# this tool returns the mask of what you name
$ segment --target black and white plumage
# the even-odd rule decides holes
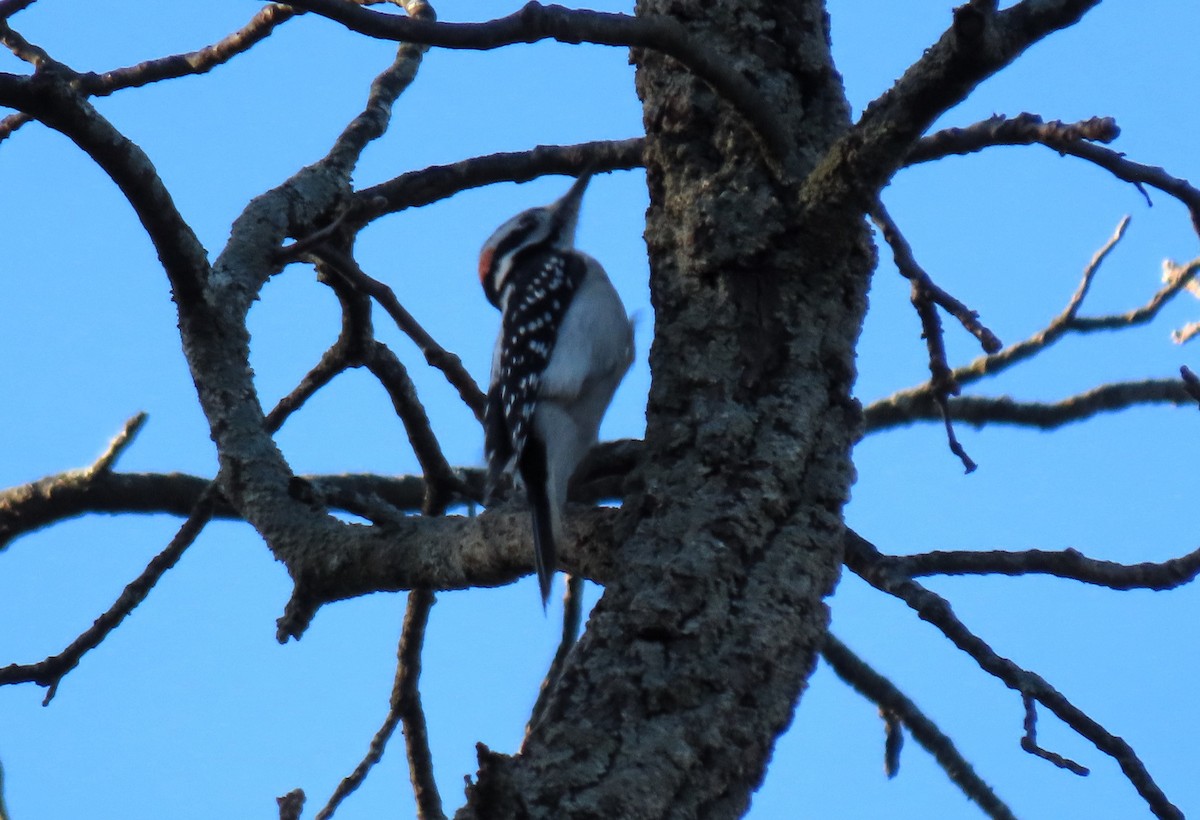
[[[548,598],[569,479],[597,438],[599,425],[617,387],[632,362],[633,329],[618,295],[598,261],[574,249],[574,236],[581,200],[590,175],[581,176],[562,199],[549,206],[527,210],[507,221],[484,244],[480,257],[480,277],[487,299],[501,311],[501,326],[494,353],[485,419],[485,445],[490,493],[504,473],[518,471],[532,508],[535,562],[544,606]]]

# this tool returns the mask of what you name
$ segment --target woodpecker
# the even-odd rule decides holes
[[[482,246],[479,263],[480,280],[487,300],[501,312],[501,324],[494,351],[484,424],[489,497],[503,474],[518,471],[532,510],[535,564],[544,608],[548,599],[562,523],[568,483],[577,466],[597,440],[599,424],[633,357],[633,327],[616,290],[598,260],[573,248],[581,201],[591,174],[586,172],[553,204],[524,211],[502,224]]]

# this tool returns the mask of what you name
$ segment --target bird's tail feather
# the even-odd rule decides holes
[[[547,506],[539,505],[535,500],[533,507],[534,554],[536,569],[543,607],[547,607],[551,584],[556,565],[556,547],[553,517],[555,512]]]
[[[551,498],[548,491],[549,479],[546,459],[545,444],[536,436],[531,436],[527,439],[520,461],[520,469],[525,485],[532,512],[535,564],[544,610],[547,605],[552,578],[556,568],[556,540],[559,528],[557,501]]]

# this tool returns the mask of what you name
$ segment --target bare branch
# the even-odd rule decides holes
[[[10,28],[4,20],[0,17],[0,40],[16,57],[37,67],[45,65],[52,62],[45,50],[29,42],[18,33]]]
[[[463,366],[459,357],[441,347],[408,312],[399,302],[391,288],[366,274],[350,256],[326,244],[313,250],[313,254],[331,266],[358,290],[371,296],[387,311],[400,329],[414,341],[425,356],[427,363],[443,372],[448,380],[458,391],[461,398],[481,422],[485,398],[474,380]]]
[[[34,682],[48,689],[42,704],[47,704],[52,700],[63,677],[76,667],[86,653],[100,644],[145,598],[163,575],[174,566],[211,518],[212,503],[216,492],[215,481],[202,495],[194,510],[165,549],[152,560],[138,578],[128,584],[113,605],[63,651],[40,662],[27,665],[12,664],[0,669],[0,685],[28,682]]]
[[[133,441],[149,416],[144,412],[140,412],[128,420],[121,431],[110,443],[105,451],[88,470],[93,473],[110,471],[117,460]]]
[[[884,755],[884,767],[886,776],[891,780],[899,774],[900,764],[900,757],[904,743],[904,735],[903,724],[898,715],[888,709],[880,707],[879,713],[884,722],[885,732]]]
[[[426,723],[419,692],[422,648],[430,611],[435,601],[434,593],[424,590],[414,590],[410,592],[398,654],[398,669],[391,707],[402,716],[410,776],[420,820],[431,820],[444,817],[441,800],[434,776]]]
[[[912,283],[911,300],[920,319],[927,347],[929,367],[931,375],[928,390],[941,412],[950,449],[960,460],[968,474],[977,466],[967,454],[955,435],[948,405],[949,396],[958,394],[960,389],[947,363],[942,328],[931,289],[932,283],[928,275],[916,262],[910,246],[880,200],[876,200],[871,216],[886,242],[892,247],[896,263],[901,272]],[[975,314],[966,310],[974,320]]]
[[[427,47],[408,43],[401,43],[391,66],[376,77],[372,84],[365,109],[344,129],[327,156],[328,162],[348,171],[354,167],[366,146],[385,132],[390,119],[392,105],[399,96],[413,81]],[[422,0],[399,0],[414,20],[434,21],[435,16],[431,8]]]
[[[774,159],[784,159],[792,141],[765,97],[722,56],[694,41],[682,24],[668,17],[632,17],[628,15],[568,9],[561,6],[529,2],[517,13],[483,23],[440,23],[373,12],[341,0],[297,0],[289,5],[335,20],[350,29],[372,37],[446,48],[484,50],[548,39],[574,44],[584,42],[602,45],[650,48],[673,57],[710,85],[723,98],[739,110],[753,126]]]
[[[4,794],[4,773],[3,766],[0,764],[0,820],[10,820],[10,818],[5,801]]]
[[[153,83],[193,75],[204,74],[245,52],[271,35],[277,27],[296,16],[298,12],[283,3],[273,3],[261,9],[241,28],[218,41],[195,51],[166,56],[103,72],[88,72],[79,74],[78,87],[83,93],[94,96],[106,96],[120,90],[140,87]]]
[[[397,656],[397,667],[388,715],[370,743],[368,752],[352,773],[342,780],[327,803],[316,815],[316,820],[329,820],[344,799],[359,787],[375,764],[379,762],[396,727],[403,721],[412,782],[420,820],[431,820],[445,817],[434,779],[423,710],[421,706],[418,685],[421,667],[421,654],[429,613],[435,601],[434,594],[423,590],[412,590],[409,595]]]
[[[589,167],[597,173],[615,170],[625,170],[642,167],[643,137],[617,141],[599,141],[567,146],[539,146],[529,151],[500,153],[464,160],[450,165],[434,166],[407,173],[356,193],[354,199],[356,206],[351,222],[362,225],[380,216],[413,207],[426,205],[468,189],[501,182],[525,182],[547,174],[577,175]]]
[[[539,692],[526,727],[524,739],[527,740],[533,730],[545,716],[550,699],[550,695],[561,676],[568,655],[577,640],[582,621],[583,579],[569,574],[563,601],[564,605],[563,620],[560,642],[553,659],[539,688]]]
[[[878,705],[883,710],[903,722],[920,745],[931,754],[953,782],[991,818],[1014,818],[1012,812],[996,795],[990,786],[982,780],[948,737],[905,695],[888,679],[869,666],[831,633],[827,633],[821,655],[838,676],[864,697]]]
[[[979,314],[939,287],[917,261],[907,240],[880,201],[873,216],[885,240],[892,249],[895,262],[900,273],[927,294],[930,299],[957,319],[966,331],[975,336],[986,353],[996,353],[1003,345],[993,332],[979,321]]]
[[[1080,123],[1066,124],[1056,121],[1044,123],[1036,115],[1022,114],[1012,119],[997,116],[963,129],[947,129],[918,141],[906,160],[908,165],[937,159],[950,154],[959,154],[977,151],[992,145],[1042,144],[1062,154],[1084,159],[1108,171],[1117,178],[1132,184],[1150,201],[1144,186],[1155,188],[1175,198],[1188,208],[1195,228],[1200,234],[1200,191],[1183,179],[1175,177],[1160,167],[1141,164],[1129,160],[1121,153],[1096,144],[1111,142],[1120,132],[1111,118],[1095,118]]]
[[[0,549],[16,538],[57,522],[88,513],[161,513],[187,517],[211,480],[184,474],[162,474],[96,473],[87,468],[58,474],[0,491]],[[325,506],[370,518],[372,499],[397,511],[421,512],[428,492],[421,476],[392,477],[364,474],[296,476],[295,486],[306,486]],[[587,504],[620,498],[620,479],[637,463],[642,443],[636,440],[599,444],[581,466],[571,486],[570,500]],[[478,469],[457,470],[467,498],[478,498],[482,492],[485,473]],[[237,512],[222,499],[216,499],[213,514],[216,518],[241,519]],[[281,422],[277,417],[289,399],[284,399],[270,417],[272,431]]]
[[[1136,406],[1156,404],[1185,405],[1196,401],[1180,379],[1153,379],[1144,381],[1111,383],[1050,403],[1020,401],[1004,396],[997,397],[969,396],[950,399],[948,405],[950,416],[955,420],[979,427],[991,424],[1005,424],[1026,426],[1047,430],[1090,418],[1101,413],[1114,412]],[[923,386],[897,393],[868,405],[864,410],[865,432],[873,433],[916,422],[941,420],[941,409]]]
[[[1191,322],[1172,332],[1171,337],[1174,342],[1178,344],[1183,344],[1188,342],[1200,334],[1200,322]]]
[[[296,411],[321,388],[350,366],[346,351],[347,344],[342,336],[323,354],[321,359],[289,394],[281,399],[264,420],[264,427],[270,433],[277,432],[289,416]]]
[[[856,534],[848,531],[845,556],[846,565],[871,585],[902,600],[924,620],[935,626],[960,649],[976,661],[981,668],[1024,696],[1032,697],[1049,709],[1065,723],[1117,762],[1127,778],[1145,800],[1156,816],[1163,818],[1183,818],[1182,813],[1165,796],[1128,743],[1111,733],[1075,706],[1041,677],[996,654],[989,645],[963,625],[946,600],[909,578],[892,570],[874,546]]]
[[[866,213],[880,190],[906,160],[917,140],[940,115],[967,97],[977,84],[1014,61],[1027,47],[1054,32],[1075,24],[1085,13],[1097,5],[1100,0],[1025,0],[999,12],[995,3],[968,2],[955,9],[952,25],[904,74],[888,91],[868,105],[859,121],[838,140],[802,187],[802,200],[815,218],[844,220],[843,207],[854,213]]]
[[[906,158],[906,165],[920,164],[953,155],[960,155],[977,152],[991,146],[1041,144],[1056,147],[1085,140],[1095,142],[1110,143],[1120,135],[1120,129],[1111,117],[1095,117],[1075,123],[1067,123],[1057,120],[1045,122],[1039,115],[1023,113],[1011,118],[999,114],[964,128],[949,128],[936,132],[917,141]]]
[[[1089,558],[1073,548],[1060,551],[1029,550],[933,551],[911,555],[883,556],[879,559],[897,574],[912,578],[931,575],[998,575],[1015,576],[1031,574],[1045,574],[1118,590],[1145,589],[1160,591],[1173,589],[1193,581],[1200,572],[1200,549],[1160,563],[1144,562],[1129,565]]]
[[[1200,272],[1200,258],[1182,266],[1164,262],[1164,285],[1144,305],[1124,313],[1095,317],[1080,317],[1078,313],[1100,266],[1123,236],[1130,218],[1124,217],[1114,233],[1096,253],[1085,268],[1079,285],[1064,309],[1041,330],[1028,338],[992,354],[983,356],[951,371],[949,377],[957,385],[964,385],[1005,370],[1036,355],[1069,334],[1122,329],[1146,323],[1154,319],[1169,302],[1192,283]],[[951,418],[978,425],[994,422],[1021,424],[1050,428],[1107,410],[1121,409],[1134,404],[1157,402],[1183,403],[1181,385],[1174,381],[1152,381],[1107,384],[1054,404],[1015,401],[1011,399],[970,397],[951,399],[945,407]],[[939,406],[937,385],[932,382],[900,391],[867,407],[868,429],[879,430],[920,419],[946,418]]]
[[[984,376],[996,373],[1033,356],[1055,343],[1069,332],[1084,332],[1091,329],[1109,329],[1119,326],[1115,324],[1099,327],[1088,327],[1077,321],[1077,314],[1101,265],[1124,235],[1130,220],[1127,216],[1122,218],[1114,233],[1094,255],[1085,268],[1080,282],[1065,308],[1043,329],[1029,338],[1008,347],[996,353],[977,359],[966,366],[955,370],[955,376],[963,383],[968,383]]]
[[[1133,184],[1145,195],[1144,185],[1160,190],[1178,200],[1188,208],[1194,228],[1200,235],[1200,192],[1186,180],[1172,176],[1160,167],[1141,164],[1128,160],[1119,152],[1091,143],[1076,142],[1050,146],[1062,152],[1088,161],[1108,171],[1119,179]]]
[[[1080,776],[1086,776],[1090,774],[1089,769],[1068,758],[1045,749],[1037,743],[1036,734],[1037,715],[1035,699],[1026,693],[1023,697],[1025,713],[1024,725],[1025,733],[1020,742],[1020,746],[1024,751]]]
[[[7,116],[0,120],[0,141],[4,140],[21,127],[34,120],[31,116],[22,112],[18,112]]]
[[[1147,323],[1153,320],[1167,303],[1183,290],[1192,288],[1200,271],[1200,258],[1181,266],[1166,259],[1163,264],[1163,276],[1164,286],[1157,291],[1146,304],[1121,314],[1114,314],[1097,317],[1072,317],[1069,330],[1084,333],[1099,330],[1123,329]]]
[[[415,387],[404,366],[392,351],[381,342],[376,341],[367,348],[365,364],[387,390],[397,414],[405,426],[409,441],[422,468],[428,492],[424,505],[426,515],[440,515],[454,495],[463,496],[466,489],[446,459],[423,406],[417,396]]]
[[[66,136],[85,152],[108,174],[134,209],[153,244],[171,283],[174,297],[185,323],[187,308],[203,304],[202,289],[208,277],[209,267],[206,252],[189,225],[184,221],[152,163],[143,151],[108,122],[73,88],[78,75],[56,62],[45,61],[31,78],[0,74],[0,103],[27,113]]]

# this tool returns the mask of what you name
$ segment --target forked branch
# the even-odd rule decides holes
[[[1144,798],[1153,813],[1159,818],[1183,818],[1182,813],[1167,798],[1128,743],[1110,732],[1075,706],[1040,676],[999,655],[984,641],[965,626],[954,613],[948,601],[910,578],[892,569],[874,546],[856,534],[850,532],[847,539],[845,556],[846,566],[877,589],[901,599],[924,620],[934,625],[957,647],[971,657],[984,670],[1018,692],[1041,703],[1074,730],[1116,761],[1130,782]]]
[[[911,733],[914,739],[931,754],[953,782],[991,818],[1014,818],[1013,813],[978,774],[957,749],[952,740],[888,679],[872,668],[831,633],[827,633],[821,655],[838,676],[863,696],[900,721]]]

